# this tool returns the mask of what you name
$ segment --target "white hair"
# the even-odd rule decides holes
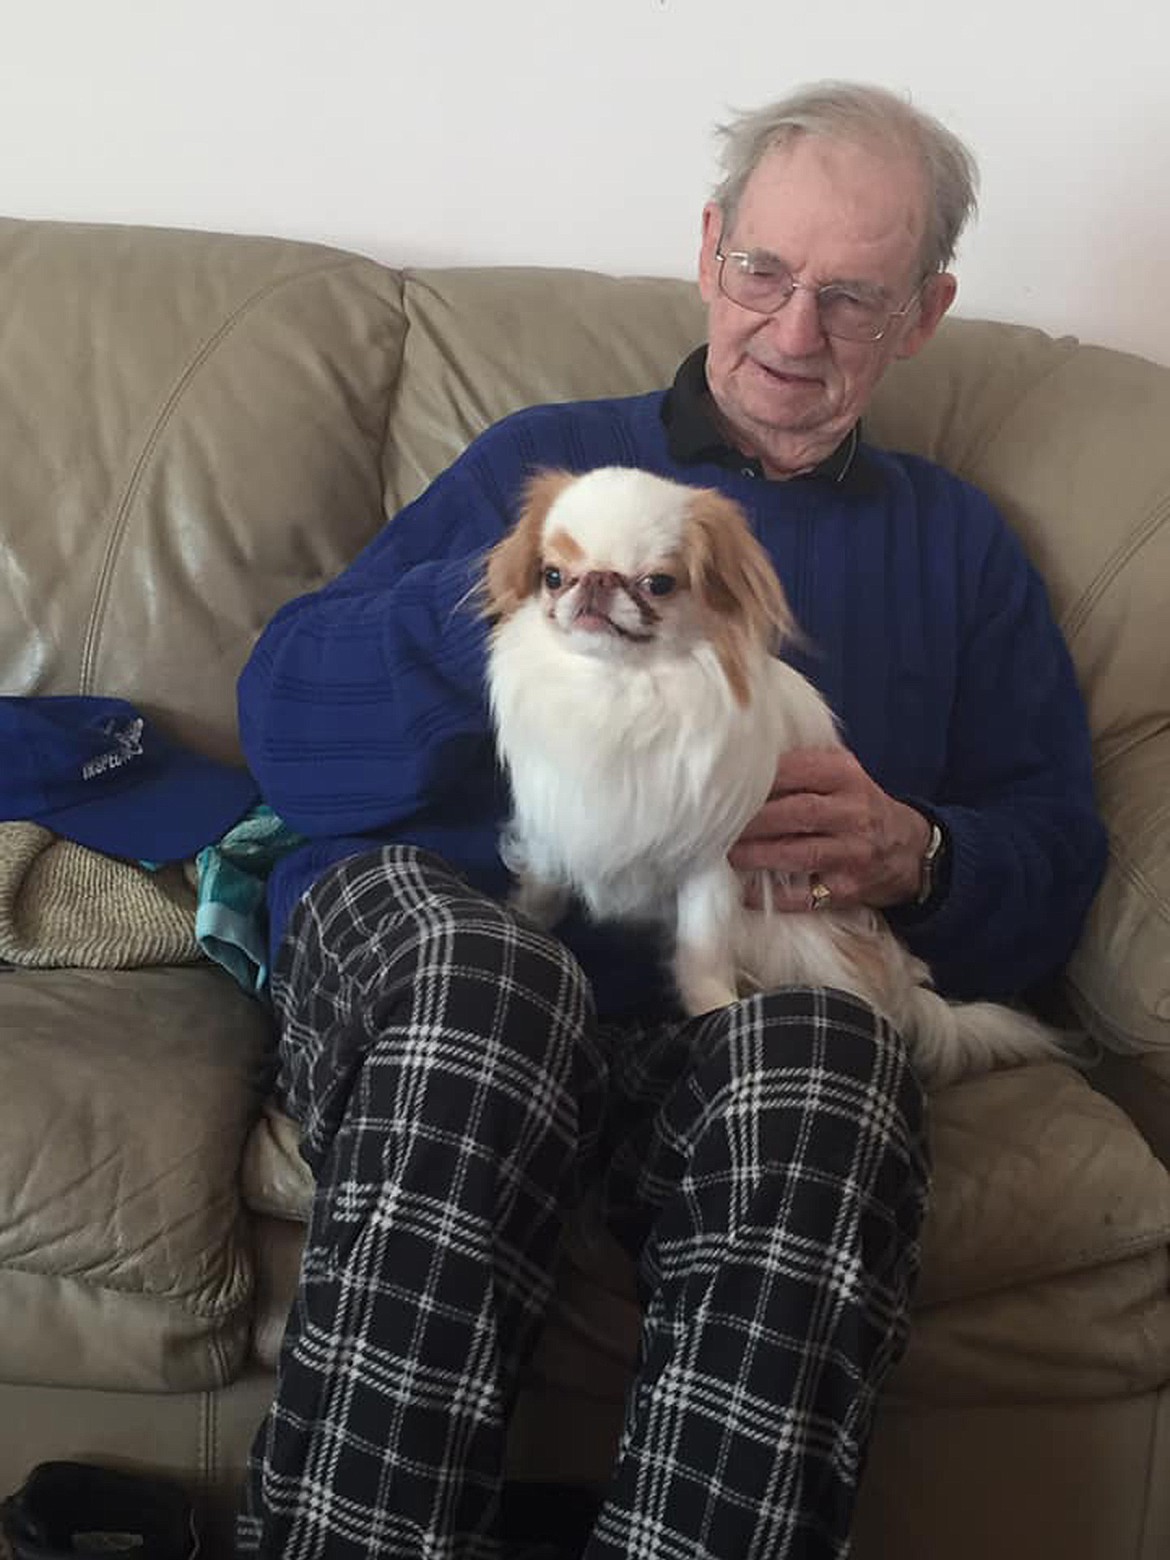
[[[976,207],[978,172],[973,155],[958,137],[937,120],[887,89],[863,84],[828,81],[807,86],[778,101],[743,114],[716,129],[722,140],[721,164],[724,176],[712,194],[723,215],[725,229],[733,227],[745,186],[765,154],[805,136],[818,136],[914,156],[921,166],[927,201],[922,263],[924,273],[943,270],[951,261],[961,232]]]

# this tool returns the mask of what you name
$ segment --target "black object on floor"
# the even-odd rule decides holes
[[[542,1559],[542,1547],[550,1560],[554,1555],[572,1560],[583,1553],[602,1503],[601,1493],[587,1487],[539,1482],[508,1482],[504,1488],[502,1502],[502,1525],[505,1553],[509,1560]]]
[[[61,1461],[42,1463],[33,1469],[22,1488],[0,1505],[0,1528],[15,1560],[54,1560],[81,1555],[124,1556],[129,1560],[192,1560],[199,1547],[193,1510],[183,1490],[170,1480],[146,1475],[137,1475],[85,1463]]]

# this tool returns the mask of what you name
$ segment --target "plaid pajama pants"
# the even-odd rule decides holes
[[[877,1386],[903,1346],[927,1188],[923,1098],[898,1037],[866,1007],[840,993],[799,988],[749,999],[717,1014],[641,1030],[598,1026],[581,970],[559,943],[477,893],[433,855],[391,846],[342,862],[301,901],[277,963],[273,990],[281,1022],[279,1087],[317,1181],[300,1282],[281,1353],[276,1398],[254,1444],[236,1542],[241,1556],[496,1560],[505,1430],[521,1370],[547,1306],[561,1227],[587,1187],[597,1194],[608,1225],[637,1260],[645,1299],[643,1346],[610,1489],[587,1550],[587,1560],[827,1560],[844,1554]]]

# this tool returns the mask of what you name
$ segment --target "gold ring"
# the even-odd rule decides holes
[[[830,906],[832,896],[829,888],[818,879],[814,878],[810,881],[810,910],[815,912],[827,910]]]

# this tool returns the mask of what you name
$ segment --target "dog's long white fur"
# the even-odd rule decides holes
[[[503,840],[504,857],[517,879],[516,904],[544,925],[553,926],[574,893],[596,918],[666,923],[675,936],[674,972],[684,1009],[694,1015],[732,1002],[748,991],[795,984],[832,986],[858,995],[883,1013],[905,1036],[918,1071],[933,1086],[999,1065],[1063,1056],[1057,1035],[1026,1014],[993,1002],[951,1004],[931,989],[928,968],[900,942],[879,913],[863,908],[797,913],[745,908],[742,882],[727,862],[727,851],[768,796],[778,755],[796,747],[826,747],[840,742],[833,715],[813,685],[773,653],[763,634],[741,634],[738,695],[729,678],[727,658],[703,629],[712,614],[737,610],[737,549],[759,549],[741,515],[720,516],[734,533],[730,558],[711,600],[691,599],[669,607],[684,616],[648,641],[573,633],[542,598],[539,585],[542,544],[552,535],[569,536],[587,567],[631,577],[651,559],[673,552],[685,574],[694,491],[635,470],[608,470],[558,482],[528,518],[528,541],[512,538],[512,555],[532,552],[520,573],[533,587],[487,603],[495,618],[489,661],[489,688],[499,751],[512,783],[513,812]],[[687,592],[698,599],[709,586],[691,573]]]

